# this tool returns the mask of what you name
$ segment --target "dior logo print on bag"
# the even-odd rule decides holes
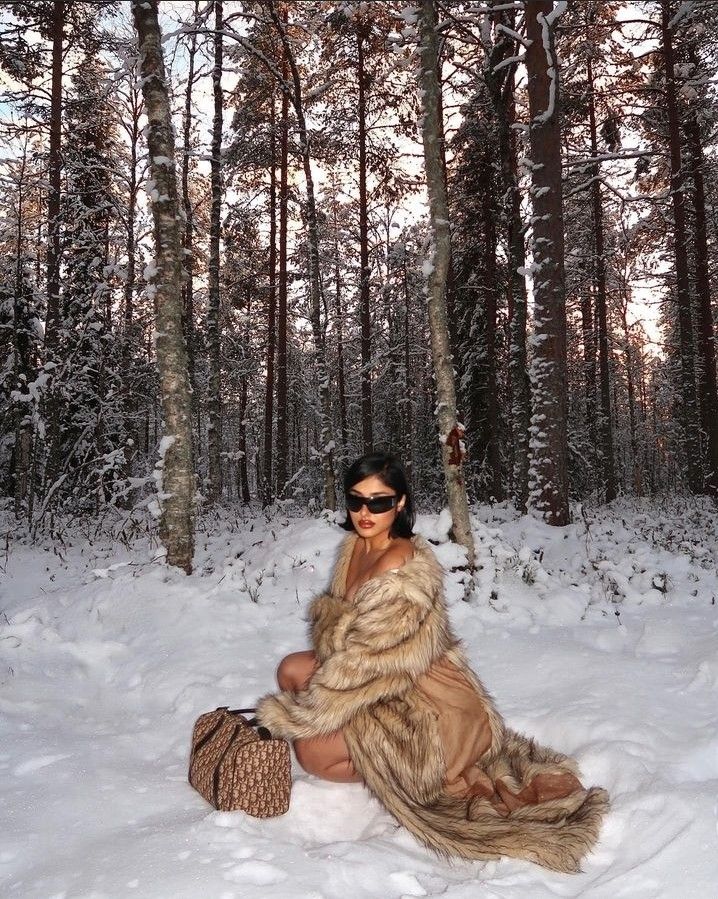
[[[254,710],[231,710],[225,706],[199,716],[193,729],[189,770],[189,782],[209,802],[217,809],[224,811],[242,810],[255,817],[270,817],[283,814],[289,809],[291,785],[291,767],[289,745],[286,740],[272,738],[266,728],[256,727],[255,721],[245,719],[242,713]]]

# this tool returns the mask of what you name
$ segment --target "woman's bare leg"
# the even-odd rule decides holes
[[[280,689],[290,692],[298,692],[305,689],[309,681],[319,665],[316,655],[312,650],[292,653],[283,658],[278,667],[276,676]]]
[[[359,783],[363,781],[356,771],[349,755],[345,740],[341,731],[337,731],[329,735],[313,738],[299,739],[294,741],[295,754],[300,765],[307,772],[325,780],[346,783]]]
[[[298,762],[305,771],[323,779],[335,782],[363,782],[357,773],[350,758],[342,732],[338,731],[332,734],[325,736],[295,740],[293,745]],[[296,692],[306,689],[308,683],[318,666],[318,661],[314,652],[310,650],[290,654],[281,661],[277,671],[277,681],[282,690]]]

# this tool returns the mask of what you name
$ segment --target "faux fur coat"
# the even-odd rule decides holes
[[[443,572],[428,544],[420,537],[413,537],[414,557],[400,568],[380,574],[359,587],[350,603],[344,600],[347,572],[357,535],[350,535],[342,546],[329,592],[316,598],[310,606],[311,637],[320,665],[305,691],[296,694],[284,692],[265,697],[258,707],[258,719],[274,733],[292,740],[323,735],[342,729],[355,768],[383,805],[422,842],[443,855],[485,860],[508,856],[526,859],[559,871],[578,871],[582,857],[594,845],[609,800],[604,789],[584,789],[576,778],[576,764],[565,756],[540,746],[506,727],[485,689],[470,668],[449,626],[443,594]],[[443,790],[446,767],[437,722],[416,684],[440,660],[451,662],[467,679],[480,698],[491,733],[488,748],[475,762],[488,789],[461,799]],[[570,783],[568,791],[551,789],[556,782]],[[507,808],[498,795],[513,797]]]

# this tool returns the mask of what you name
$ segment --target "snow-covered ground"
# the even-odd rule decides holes
[[[32,545],[18,538],[9,516],[0,523],[0,896],[68,899],[123,897],[379,899],[420,896],[468,897],[654,897],[710,899],[718,894],[718,513],[707,504],[675,500],[658,503],[615,503],[610,510],[577,510],[573,526],[555,530],[501,507],[478,509],[474,522],[482,570],[472,602],[463,602],[459,572],[446,575],[452,621],[473,663],[510,724],[578,758],[586,781],[607,787],[613,802],[599,845],[578,876],[558,875],[524,862],[444,863],[419,846],[360,786],[322,783],[296,770],[289,814],[269,821],[214,811],[185,782],[191,725],[198,714],[219,705],[244,706],[271,688],[278,658],[306,645],[303,615],[309,597],[325,585],[343,531],[326,519],[250,518],[227,513],[206,524],[198,539],[196,573],[188,578],[157,563],[157,541],[142,533],[112,540],[108,534],[69,528],[62,537]],[[449,569],[461,559],[446,539],[446,516],[424,516],[418,525]]]

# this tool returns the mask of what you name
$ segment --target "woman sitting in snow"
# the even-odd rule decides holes
[[[575,762],[508,729],[470,666],[449,626],[442,585],[443,572],[427,542],[412,533],[414,514],[405,472],[394,457],[377,452],[360,458],[347,470],[344,485],[348,514],[345,529],[353,531],[342,545],[329,591],[310,604],[312,650],[287,655],[278,667],[280,693],[263,698],[258,709],[258,719],[274,733],[292,739],[298,761],[307,772],[338,782],[364,782],[396,819],[424,843],[444,855],[486,860],[504,856],[521,857],[560,871],[577,871],[583,856],[594,844],[609,799],[601,788],[584,789],[577,778]]]

